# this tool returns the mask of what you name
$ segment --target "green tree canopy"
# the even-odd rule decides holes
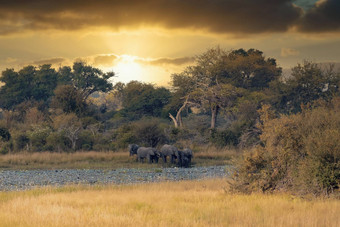
[[[329,100],[336,95],[339,94],[340,78],[340,73],[335,71],[331,64],[328,69],[322,69],[318,64],[307,61],[306,60],[303,64],[299,64],[292,69],[292,75],[285,81],[278,81],[273,84],[274,93],[277,95],[275,101],[274,105],[278,108],[283,112],[291,112],[295,113],[301,111],[301,104],[305,105],[315,100],[320,99]]]
[[[276,79],[280,76],[282,72],[281,68],[277,66],[275,59],[271,58],[265,58],[262,51],[254,49],[250,49],[246,52],[243,48],[229,52],[226,56],[222,56],[223,66],[223,71],[221,78],[225,83],[230,83],[237,87],[241,87],[246,89],[255,90],[261,90],[268,87],[270,82]]]
[[[89,66],[82,62],[74,62],[72,69],[68,66],[62,67],[59,71],[60,78],[59,79],[59,83],[64,84],[70,84],[74,86],[78,91],[81,95],[84,102],[88,99],[89,96],[95,92],[99,91],[103,92],[107,92],[113,89],[113,86],[109,79],[115,76],[113,72],[103,73],[100,69]]]
[[[7,69],[3,71],[0,80],[4,85],[0,89],[0,107],[6,109],[13,109],[17,105],[23,102],[28,101],[42,101],[46,102],[53,95],[53,91],[57,85],[57,72],[49,65],[43,65],[38,68],[31,66],[27,66],[22,69],[18,72],[15,72],[14,69]]]
[[[228,52],[218,47],[209,50],[196,57],[196,64],[188,67],[180,74],[173,75],[172,79],[172,83],[175,93],[173,97],[183,100],[183,96],[190,96],[192,102],[197,104],[201,107],[210,111],[211,115],[211,128],[215,128],[216,119],[219,109],[232,107],[235,103],[238,97],[244,93],[243,89],[250,91],[260,91],[269,86],[270,81],[277,79],[281,73],[281,68],[277,67],[275,59],[270,58],[266,59],[261,51],[253,49],[246,51],[241,49]],[[172,101],[174,107],[181,111],[181,108],[178,102]]]
[[[168,103],[171,96],[171,94],[169,90],[163,87],[156,88],[151,84],[143,83],[136,81],[132,81],[125,85],[122,91],[123,102],[122,102],[124,110],[130,118],[138,119],[144,116],[150,116],[157,117],[161,116],[162,110],[164,106]]]

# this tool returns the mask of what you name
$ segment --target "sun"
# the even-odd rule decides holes
[[[119,79],[119,80],[127,82],[127,81],[136,80],[140,80],[143,76],[143,68],[140,64],[136,62],[137,58],[137,57],[132,56],[128,55],[121,55],[119,59],[117,64],[115,65],[113,69]]]

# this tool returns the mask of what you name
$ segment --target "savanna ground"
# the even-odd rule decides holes
[[[42,188],[28,191],[14,192],[0,192],[0,226],[340,226],[340,201],[331,199],[303,199],[284,194],[266,195],[262,194],[242,195],[228,193],[228,183],[222,179],[200,181],[166,182],[149,184],[114,186],[70,186],[62,188]]]
[[[154,164],[150,165],[145,163],[140,163],[136,162],[136,156],[130,157],[128,152],[124,151],[118,152],[85,152],[63,153],[40,152],[28,153],[21,152],[12,154],[0,155],[0,169],[80,169],[105,169],[128,168],[139,168],[162,167],[167,167],[172,166],[169,162],[166,164],[160,159],[158,164]],[[195,152],[192,165],[197,166],[225,165],[230,163],[231,159],[240,153],[234,149],[224,149],[208,148],[203,151]]]

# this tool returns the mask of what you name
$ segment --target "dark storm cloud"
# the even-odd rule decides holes
[[[192,57],[182,57],[178,58],[161,58],[150,60],[140,59],[136,60],[137,62],[145,64],[156,65],[178,65],[178,66],[191,63],[194,62],[194,58]]]
[[[325,32],[340,31],[340,0],[329,0],[325,1],[321,1],[320,3],[316,4],[314,8],[310,9],[301,20],[301,22],[298,27],[300,31],[307,32]]]
[[[280,32],[286,31],[300,19],[302,13],[302,9],[294,5],[292,0],[208,0],[115,0],[111,1],[107,0],[75,0],[71,1],[67,0],[33,0],[29,1],[25,0],[15,0],[7,1],[0,0],[0,34],[7,34],[29,30],[44,30],[48,29],[67,30],[72,30],[95,27],[99,26],[108,27],[115,30],[123,27],[131,28],[143,26],[158,26],[166,28],[200,29],[216,33],[236,33],[240,34],[249,33]]]
[[[299,31],[308,32],[324,32],[340,30],[340,0],[325,0],[313,5],[315,1],[299,0],[194,0],[79,0],[66,0],[16,0],[6,1],[0,0],[0,34],[4,35],[29,30],[45,30],[49,29],[66,30],[75,30],[96,27],[106,27],[116,30],[122,28],[134,28],[142,26],[158,26],[169,29],[193,29],[204,30],[215,33],[231,33],[244,34],[274,32],[284,32],[293,27],[297,27]],[[293,3],[299,4],[306,9],[310,9],[305,12]]]

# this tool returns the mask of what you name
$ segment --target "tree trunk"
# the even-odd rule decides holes
[[[211,127],[209,128],[214,129],[215,129],[216,125],[217,116],[218,112],[218,108],[220,107],[217,106],[212,106],[211,109],[211,116],[212,114],[211,119]]]
[[[185,101],[181,107],[178,111],[176,115],[176,119],[171,113],[169,113],[169,117],[173,120],[175,127],[176,128],[181,127],[179,128],[183,128],[183,123],[181,115],[181,113],[188,103],[189,96],[187,96]]]
[[[76,148],[76,140],[72,140],[72,148],[75,152]]]
[[[171,113],[169,113],[169,117],[173,120],[175,128],[178,128],[178,123],[176,119],[175,119]]]
[[[183,123],[181,115],[178,115],[178,119],[179,127],[182,128],[183,128]]]

